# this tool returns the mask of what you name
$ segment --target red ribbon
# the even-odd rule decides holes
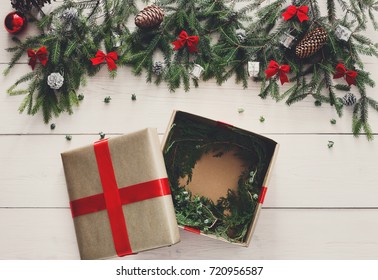
[[[341,63],[339,63],[336,67],[336,72],[333,77],[335,79],[345,77],[346,80],[349,86],[352,85],[356,85],[356,78],[358,74],[356,71],[351,70],[347,70],[345,66]]]
[[[167,178],[155,180],[118,189],[113,167],[107,139],[95,143],[94,148],[99,173],[103,189],[103,193],[75,200],[70,202],[72,216],[76,217],[104,210],[107,210],[115,248],[118,256],[125,256],[133,253],[131,247],[128,235],[126,223],[122,209],[122,205],[171,194]]]
[[[197,36],[188,36],[188,35],[183,29],[180,34],[177,40],[171,43],[174,45],[174,50],[177,50],[185,46],[186,43],[188,47],[190,53],[197,52],[197,46],[199,42],[199,37]]]
[[[193,227],[184,226],[184,230],[197,234],[200,234],[200,230],[199,229],[191,228]]]
[[[267,191],[267,187],[263,186],[260,194],[258,202],[261,204],[263,204],[265,199],[265,196]]]
[[[105,60],[106,62],[110,71],[111,71],[118,68],[115,62],[117,59],[118,61],[118,54],[115,52],[110,52],[107,54],[106,54],[100,50],[97,51],[95,58],[91,58],[92,64],[93,65],[97,65],[103,63]]]
[[[285,82],[289,82],[288,78],[286,74],[290,72],[290,66],[288,65],[282,65],[280,66],[276,61],[272,60],[271,60],[268,66],[268,68],[269,69],[265,70],[266,76],[267,78],[271,78],[273,76],[277,74],[279,74],[280,79],[282,86]]]
[[[37,60],[38,59],[44,67],[48,61],[48,52],[45,46],[42,46],[36,53],[34,50],[30,49],[27,50],[28,57],[30,57],[29,63],[28,63],[32,68],[32,70],[34,70]]]
[[[287,10],[281,15],[283,16],[285,21],[286,21],[297,15],[298,18],[300,22],[302,22],[306,20],[309,20],[309,18],[307,15],[309,9],[308,6],[301,6],[297,7],[293,5],[292,5],[287,8]]]

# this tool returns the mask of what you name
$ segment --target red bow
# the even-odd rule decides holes
[[[186,43],[188,47],[190,53],[197,52],[197,47],[196,47],[199,41],[199,37],[197,36],[188,36],[188,34],[184,31],[182,31],[179,36],[179,39],[171,43],[175,46],[174,49],[175,50],[182,48]]]
[[[28,63],[32,68],[32,70],[34,70],[37,60],[38,59],[44,67],[48,61],[48,54],[47,50],[45,46],[42,46],[36,53],[34,50],[30,49],[27,50],[28,57],[30,57],[29,63]]]
[[[115,61],[118,60],[118,54],[115,52],[109,52],[106,56],[105,53],[100,50],[97,51],[95,58],[91,58],[92,64],[93,65],[97,65],[103,63],[105,60],[106,62],[110,71],[117,69],[117,65],[116,65]]]
[[[294,16],[297,15],[298,18],[300,22],[302,22],[306,20],[309,20],[309,18],[307,15],[309,9],[308,6],[303,6],[297,7],[292,5],[287,8],[287,10],[281,15],[283,16],[285,21],[289,20],[290,19]]]
[[[358,74],[356,71],[351,70],[347,70],[345,66],[341,63],[339,63],[336,67],[336,72],[333,77],[335,79],[342,78],[340,77],[345,77],[346,80],[349,86],[352,85],[356,85],[356,78]]]
[[[276,61],[272,60],[271,60],[268,66],[268,68],[266,71],[265,69],[266,77],[269,78],[277,74],[278,72],[282,86],[285,82],[289,82],[288,78],[286,74],[290,72],[290,66],[288,65],[282,65],[280,66]]]

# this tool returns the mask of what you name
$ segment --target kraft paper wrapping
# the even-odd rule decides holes
[[[118,188],[167,177],[166,171],[157,133],[155,129],[146,129],[134,133],[109,139],[109,147]],[[179,243],[179,234],[171,196],[167,195],[122,206],[128,232],[132,252],[138,252]],[[70,201],[98,194],[103,192],[95,155],[93,145],[62,153],[62,158]],[[115,249],[107,212],[106,210],[73,218],[74,222],[81,259],[102,259],[117,256]]]

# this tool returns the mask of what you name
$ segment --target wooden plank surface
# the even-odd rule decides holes
[[[85,99],[72,116],[64,115],[52,121],[57,124],[54,132],[42,120],[41,114],[32,117],[16,112],[23,96],[8,96],[5,91],[21,75],[29,70],[26,55],[7,77],[0,77],[0,259],[79,259],[72,220],[68,206],[68,199],[60,156],[61,152],[90,143],[98,139],[98,133],[102,131],[111,136],[126,133],[148,127],[157,127],[162,137],[173,109],[182,110],[219,120],[272,137],[281,145],[264,206],[250,248],[242,248],[181,231],[182,241],[178,245],[142,253],[126,258],[131,259],[371,259],[378,259],[378,190],[375,176],[378,165],[378,151],[377,140],[369,142],[362,135],[358,140],[351,135],[351,108],[346,108],[343,119],[339,119],[333,109],[327,105],[315,108],[311,98],[289,107],[285,104],[258,98],[259,84],[251,83],[249,89],[245,90],[231,80],[220,88],[212,81],[200,84],[200,88],[185,93],[183,89],[171,94],[163,84],[159,87],[145,83],[144,77],[134,77],[127,68],[120,69],[116,79],[110,80],[105,69],[89,81],[88,86],[82,89]],[[3,49],[12,45],[9,35],[2,31],[0,35],[0,73],[5,69],[11,56]],[[367,70],[371,72],[373,78],[378,77],[378,59],[365,58]],[[370,120],[373,131],[378,135],[378,114],[371,111]],[[376,89],[369,89],[367,93],[377,99]],[[111,104],[104,104],[103,99],[107,96],[112,96]],[[11,9],[3,8],[0,12],[2,19]],[[36,32],[30,27],[20,38]],[[329,139],[335,142],[334,148],[327,149]],[[66,133],[74,136],[71,142],[65,140]],[[131,101],[131,93],[137,94],[137,101]],[[332,118],[338,119],[336,126],[329,123]],[[263,123],[259,122],[260,115],[267,120]],[[246,111],[239,115],[238,108],[242,108]]]

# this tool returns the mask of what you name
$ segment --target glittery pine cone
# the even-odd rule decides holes
[[[314,54],[320,50],[326,42],[328,35],[327,31],[324,28],[318,27],[307,34],[303,39],[296,47],[296,55],[300,58],[306,58]]]
[[[135,18],[135,25],[141,28],[150,28],[155,27],[160,25],[163,20],[164,16],[164,11],[159,7],[155,5],[150,5],[146,7],[141,11],[138,14]]]

